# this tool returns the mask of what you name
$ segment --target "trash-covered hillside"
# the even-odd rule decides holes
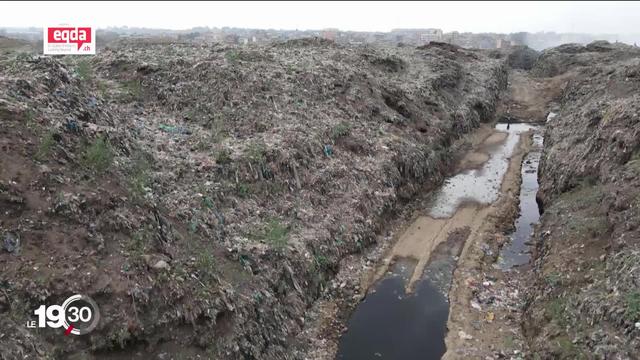
[[[199,45],[142,40],[121,40],[100,51],[95,57],[48,57],[3,48],[0,58],[0,234],[3,248],[0,254],[0,329],[0,345],[4,358],[169,358],[173,356],[236,359],[293,359],[291,349],[305,321],[305,310],[319,297],[337,270],[340,258],[369,246],[385,222],[418,191],[436,186],[454,161],[454,141],[492,117],[499,92],[506,87],[506,71],[501,59],[492,59],[480,52],[437,43],[421,47],[368,48],[339,46],[327,40],[305,39],[260,46],[234,47],[217,44]],[[40,303],[57,304],[73,293],[86,293],[99,303],[102,317],[98,328],[86,337],[71,339],[51,331],[31,332],[22,326]]]

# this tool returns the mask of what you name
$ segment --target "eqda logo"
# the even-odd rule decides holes
[[[43,34],[43,50],[44,54],[59,55],[88,55],[95,54],[95,29],[91,27],[55,26],[57,27],[45,27]]]

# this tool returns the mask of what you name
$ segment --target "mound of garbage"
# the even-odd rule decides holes
[[[0,304],[0,327],[15,330],[0,337],[3,356],[45,358],[81,353],[96,357],[116,351],[125,358],[174,355],[220,358],[294,358],[290,349],[304,322],[305,311],[322,292],[344,256],[360,251],[375,241],[377,232],[404,202],[441,182],[456,153],[454,141],[492,117],[500,91],[506,87],[506,69],[501,60],[492,59],[477,51],[447,46],[386,48],[346,47],[322,40],[307,40],[252,47],[126,40],[114,42],[94,57],[49,57],[9,51],[0,54],[0,144],[3,155],[0,159],[0,235],[3,241]],[[23,326],[40,304],[58,304],[73,293],[89,294],[100,306],[102,320],[92,334],[71,340],[53,331],[28,332]]]
[[[595,43],[585,46],[567,45],[545,51],[533,70],[556,69],[549,74],[570,70],[571,76],[560,100],[559,112],[548,117],[545,136],[545,147],[540,170],[540,200],[544,209],[541,226],[536,234],[537,248],[535,267],[536,285],[529,289],[523,324],[532,352],[543,358],[633,358],[640,347],[640,228],[640,82],[639,49],[619,44]]]

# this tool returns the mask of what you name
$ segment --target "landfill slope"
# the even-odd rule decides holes
[[[565,45],[543,52],[533,69],[533,73],[565,76],[566,85],[546,125],[544,151],[541,162],[539,202],[544,210],[540,227],[533,238],[537,245],[534,257],[534,285],[527,289],[522,325],[532,353],[541,358],[602,358],[637,358],[640,341],[640,200],[640,51],[637,47],[599,42],[585,46]]]
[[[4,49],[0,54],[0,232],[3,248],[0,252],[0,351],[4,358],[166,358],[174,356],[237,359],[294,359],[291,349],[305,322],[305,311],[321,294],[338,269],[340,259],[372,245],[377,231],[413,196],[440,183],[454,161],[454,141],[492,118],[500,92],[506,87],[506,70],[501,60],[489,58],[484,53],[443,44],[392,48],[344,47],[325,40],[307,39],[254,47],[170,43],[161,39],[116,41],[92,57],[48,57]],[[89,295],[98,303],[103,318],[95,331],[82,337],[64,337],[59,330],[43,329],[34,331],[23,326],[40,304],[59,304],[75,292]]]

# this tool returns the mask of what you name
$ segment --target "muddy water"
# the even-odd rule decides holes
[[[525,124],[512,124],[507,131],[507,124],[498,124],[496,133],[489,137],[471,158],[484,158],[484,162],[473,168],[465,170],[446,180],[445,184],[435,193],[426,211],[428,215],[418,218],[400,238],[392,250],[388,263],[393,265],[389,268],[382,264],[384,275],[377,281],[363,301],[357,307],[349,321],[347,331],[340,339],[337,359],[440,359],[446,350],[444,341],[449,310],[448,294],[458,257],[469,234],[477,229],[484,219],[484,211],[477,205],[487,205],[497,200],[503,178],[509,166],[510,158],[517,146],[520,135],[533,127]]]
[[[520,134],[533,129],[529,124],[510,124],[508,132],[506,124],[498,124],[496,129],[502,131],[507,131],[507,136],[505,141],[495,144],[488,143],[483,150],[489,153],[489,159],[478,169],[470,169],[462,172],[445,181],[444,185],[435,193],[429,214],[433,218],[448,218],[452,216],[461,204],[471,202],[487,205],[495,201],[499,194],[501,182],[509,166],[509,159],[519,141]]]
[[[528,153],[523,161],[521,172],[522,180],[520,195],[520,214],[515,223],[515,231],[511,234],[509,243],[503,247],[498,265],[503,269],[507,269],[528,263],[530,259],[529,247],[527,243],[533,231],[533,226],[538,223],[540,216],[539,208],[536,199],[536,194],[538,190],[538,168],[543,145],[543,138],[541,134],[537,133],[533,135],[533,145],[532,150]]]
[[[337,359],[415,359],[420,358],[419,354],[442,354],[446,351],[444,340],[448,315],[448,304],[442,293],[429,281],[422,281],[412,293],[406,294],[405,287],[414,265],[405,260],[395,265],[390,274],[378,283],[375,289],[360,304],[348,324],[349,331],[342,337]]]

